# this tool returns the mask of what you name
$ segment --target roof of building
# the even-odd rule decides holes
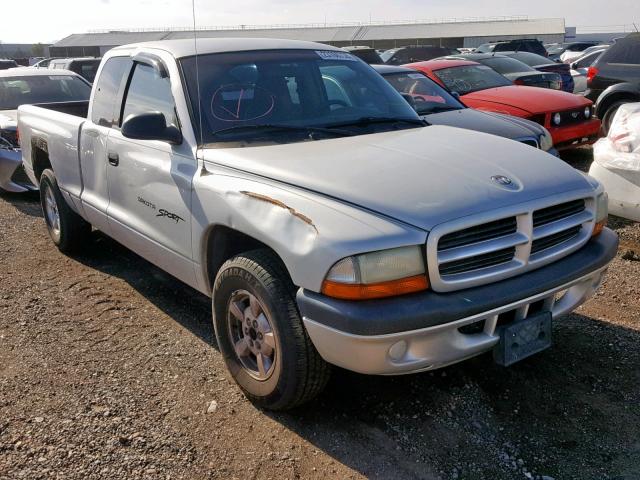
[[[436,22],[381,24],[362,24],[327,26],[292,26],[256,27],[197,29],[197,36],[201,38],[257,37],[264,38],[280,38],[324,42],[354,42],[391,39],[443,38],[497,36],[527,36],[565,34],[564,18],[531,19],[519,17],[489,20],[461,21],[457,20]],[[113,31],[77,34],[71,35],[54,44],[53,47],[67,47],[82,46],[87,47],[114,46],[147,41],[193,38],[194,34],[193,30],[183,29],[143,31]]]

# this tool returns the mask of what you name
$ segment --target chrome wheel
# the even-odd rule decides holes
[[[55,236],[60,236],[60,216],[57,204],[51,187],[47,187],[45,194],[45,209],[44,207],[47,222],[52,231]]]
[[[245,290],[235,290],[231,296],[227,308],[227,318],[229,335],[237,357],[240,363],[250,376],[261,381],[267,380],[273,372],[275,364],[277,351],[275,337],[271,322],[264,307],[257,297]]]

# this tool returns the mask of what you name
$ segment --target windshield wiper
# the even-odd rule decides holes
[[[443,105],[439,105],[441,106],[436,106],[430,107],[416,111],[421,115],[424,115],[432,113],[438,113],[448,111],[456,110],[460,110],[463,108],[453,106]]]
[[[228,133],[240,132],[246,130],[285,130],[305,132],[310,134],[315,133],[321,133],[342,136],[352,136],[355,134],[347,130],[310,126],[302,126],[282,124],[253,124],[251,125],[238,125],[226,128],[213,132],[213,136],[224,135]]]
[[[339,123],[329,124],[328,127],[356,126],[365,126],[374,124],[395,123],[406,123],[421,126],[425,126],[429,125],[425,120],[418,119],[391,117],[361,117],[354,120]]]

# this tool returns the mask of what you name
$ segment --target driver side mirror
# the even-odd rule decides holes
[[[152,140],[165,141],[171,144],[176,145],[181,144],[183,139],[182,135],[179,129],[173,125],[167,126],[165,116],[160,112],[156,111],[146,113],[129,115],[123,123],[121,130],[122,135],[127,138],[143,140]]]
[[[460,94],[458,92],[454,91],[453,92],[452,90],[451,95],[458,100],[460,100]]]

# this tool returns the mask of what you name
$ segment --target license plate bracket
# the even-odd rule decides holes
[[[495,362],[504,366],[509,366],[521,360],[550,347],[552,343],[552,316],[550,312],[541,312],[532,316],[498,328],[498,332],[500,337],[498,344],[494,347],[493,354]]]

